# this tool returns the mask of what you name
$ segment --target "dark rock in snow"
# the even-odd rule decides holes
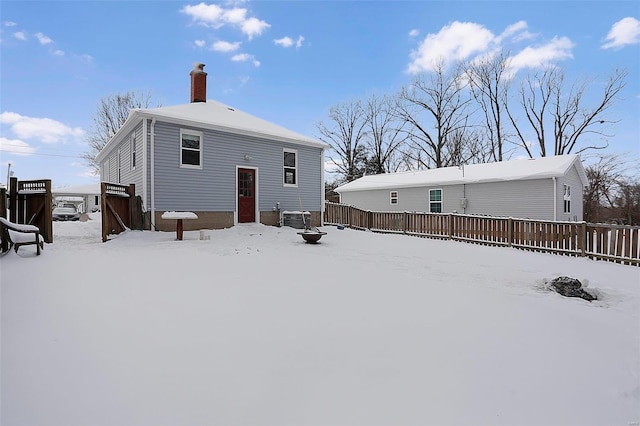
[[[596,300],[596,297],[587,292],[583,289],[580,281],[574,278],[564,276],[553,279],[550,284],[551,289],[564,296],[569,297],[579,297],[585,300],[589,301]]]

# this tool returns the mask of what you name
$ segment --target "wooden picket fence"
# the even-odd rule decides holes
[[[363,210],[352,206],[327,202],[325,206],[324,223],[328,225],[339,225],[382,233],[397,233],[415,236],[455,240],[490,245],[504,246],[535,251],[586,257],[632,265],[640,266],[640,227],[603,224],[594,224],[583,222],[562,222],[500,217],[418,212],[378,212]]]

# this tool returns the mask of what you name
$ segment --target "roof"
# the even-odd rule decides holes
[[[155,119],[159,121],[173,123],[180,125],[216,130],[237,134],[278,140],[295,144],[326,148],[327,145],[317,140],[292,131],[229,106],[213,100],[207,100],[207,102],[197,102],[165,107],[145,109],[133,109],[123,125],[96,158],[97,162],[108,153],[122,134],[128,134],[143,119]]]
[[[94,183],[96,184],[91,184],[69,187],[64,187],[60,188],[52,189],[52,195],[56,196],[67,195],[101,195],[100,183]]]
[[[372,175],[363,177],[343,185],[334,190],[339,193],[368,190],[402,188],[439,185],[448,185],[535,179],[562,177],[575,165],[584,187],[589,183],[580,159],[579,155],[564,155],[529,159],[521,159],[503,162],[468,165],[460,167],[450,167],[408,172]]]

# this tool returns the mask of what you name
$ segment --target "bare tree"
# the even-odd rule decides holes
[[[319,139],[330,145],[335,155],[331,159],[337,168],[345,183],[361,177],[364,171],[364,164],[366,157],[364,142],[366,131],[367,117],[361,101],[346,101],[330,108],[329,113],[329,123],[319,122],[317,126],[320,135]]]
[[[507,112],[516,132],[519,145],[524,148],[530,157],[534,157],[533,147],[538,146],[540,156],[569,154],[573,152],[578,153],[592,149],[604,149],[606,145],[600,145],[595,141],[589,141],[586,146],[581,147],[577,144],[589,134],[605,137],[612,137],[604,133],[606,125],[616,122],[605,118],[604,114],[615,102],[619,93],[626,85],[625,81],[628,71],[614,70],[605,85],[600,99],[594,107],[585,107],[585,97],[589,84],[585,81],[575,81],[567,89],[563,69],[556,67],[550,67],[528,75],[521,86],[519,103],[526,116],[526,120],[535,134],[535,144],[530,146],[524,132],[524,128],[518,123],[513,111],[507,105]],[[547,128],[553,128],[553,133],[547,132]],[[548,149],[549,144],[553,144],[553,150]]]
[[[598,160],[585,168],[586,173],[589,183],[584,193],[584,217],[586,221],[591,222],[622,221],[629,224],[637,225],[640,221],[640,212],[638,194],[640,183],[637,174],[639,164],[629,154],[607,154],[597,156]]]
[[[483,112],[484,130],[491,155],[490,161],[504,161],[506,146],[509,138],[504,126],[508,121],[505,110],[511,79],[508,74],[509,60],[503,51],[494,55],[485,57],[466,66],[466,74],[471,92],[473,97]]]
[[[394,100],[386,95],[379,97],[373,94],[364,105],[366,118],[367,173],[372,173],[376,174],[383,173],[396,172],[400,167],[402,162],[400,156],[399,150],[406,139],[405,133],[402,128],[405,122],[397,120],[393,110],[394,106]]]
[[[454,156],[450,149],[454,140],[468,125],[468,115],[467,110],[470,100],[464,96],[464,81],[459,78],[457,72],[446,72],[444,64],[440,62],[428,79],[423,76],[416,77],[411,85],[401,90],[395,109],[396,116],[406,123],[405,131],[410,142],[410,147],[405,153],[415,168],[437,168],[455,165]]]
[[[151,105],[152,99],[150,91],[146,93],[135,91],[130,91],[123,94],[116,94],[101,98],[98,104],[96,112],[92,115],[93,125],[91,130],[88,135],[87,142],[89,147],[88,151],[81,156],[93,169],[96,175],[99,174],[99,166],[94,159],[125,122],[131,110],[137,108],[147,108]]]

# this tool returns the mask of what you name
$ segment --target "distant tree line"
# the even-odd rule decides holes
[[[511,69],[508,56],[503,52],[472,62],[448,66],[443,62],[437,63],[432,72],[415,76],[410,83],[393,94],[373,95],[368,98],[345,101],[330,108],[327,120],[317,123],[319,138],[331,146],[331,156],[340,182],[348,182],[368,173],[385,173],[403,170],[416,170],[508,160],[517,150],[531,158],[599,150],[607,148],[607,129],[616,121],[606,116],[607,110],[614,105],[626,83],[627,71],[614,69],[605,82],[599,82],[600,90],[587,91],[593,86],[586,80],[568,82],[562,67],[554,66],[530,71],[518,80]]]

